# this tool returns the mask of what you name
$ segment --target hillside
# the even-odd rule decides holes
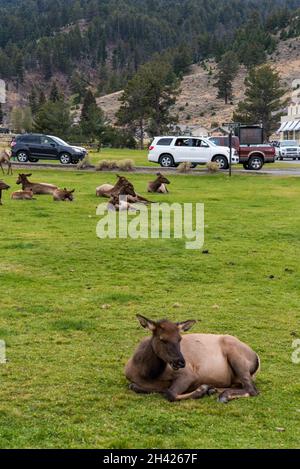
[[[174,110],[182,124],[211,126],[215,122],[219,123],[230,120],[235,105],[243,96],[245,69],[268,61],[276,66],[289,87],[299,68],[298,58],[300,25],[299,14],[300,0],[192,0],[0,0],[0,78],[5,80],[7,87],[7,102],[3,107],[4,116],[3,123],[9,126],[12,108],[25,108],[30,105],[29,95],[48,97],[51,86],[54,82],[71,105],[77,121],[86,91],[89,87],[97,97],[97,103],[104,111],[109,121],[114,122],[122,89],[134,75],[141,65],[150,60],[158,53],[167,58],[177,76],[183,76],[182,90]],[[240,65],[240,71],[234,83],[234,97],[232,105],[224,106],[222,100],[217,100],[214,79],[216,61],[227,51],[235,52]]]
[[[174,112],[179,115],[179,123],[185,125],[200,125],[210,128],[213,123],[221,124],[225,122],[231,121],[232,115],[236,105],[244,96],[244,81],[246,74],[246,68],[242,67],[234,82],[234,94],[233,105],[225,105],[223,100],[216,99],[217,89],[213,86],[216,67],[214,61],[208,61],[207,66],[208,70],[211,70],[212,75],[200,65],[193,65],[190,73],[183,78],[181,89]],[[282,41],[279,43],[276,53],[268,58],[268,63],[272,64],[279,72],[286,87],[290,89],[294,79],[299,78],[300,64],[300,37]],[[113,121],[115,114],[119,107],[118,100],[122,92],[116,92],[97,99],[98,106],[101,106],[108,118]]]

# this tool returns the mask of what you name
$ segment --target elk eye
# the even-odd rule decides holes
[[[167,341],[161,336],[160,335],[160,339],[163,343],[167,343]]]

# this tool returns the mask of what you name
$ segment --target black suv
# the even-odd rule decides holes
[[[21,163],[29,162],[37,162],[41,159],[48,160],[59,160],[63,164],[76,164],[85,157],[87,150],[81,147],[72,146],[57,137],[39,134],[23,134],[15,137],[11,143],[12,155],[14,157]]]

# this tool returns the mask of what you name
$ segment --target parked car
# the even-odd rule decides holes
[[[282,160],[285,158],[291,158],[294,160],[296,160],[300,158],[300,146],[298,142],[294,140],[284,140],[279,142],[278,146],[276,148],[276,155],[277,159]]]
[[[149,148],[148,159],[151,162],[159,163],[162,167],[168,167],[177,166],[182,162],[191,162],[193,166],[200,164],[204,164],[211,161],[217,162],[221,169],[227,169],[229,165],[229,148],[225,146],[217,146],[212,142],[205,138],[201,137],[177,136],[163,136],[159,137],[155,137]],[[237,164],[239,160],[237,151],[233,151],[232,156],[232,163]]]
[[[73,146],[67,143],[58,137],[40,134],[21,134],[23,135],[18,135],[11,141],[12,156],[22,163],[28,162],[38,162],[40,159],[45,160],[58,160],[63,164],[76,164],[86,156],[87,150],[81,147]]]
[[[10,130],[9,128],[1,127],[0,128],[0,134],[10,134]]]
[[[275,148],[270,144],[259,144],[255,145],[251,144],[240,144],[239,137],[233,135],[232,140],[233,148],[238,152],[239,158],[239,162],[243,164],[244,168],[248,170],[259,170],[263,167],[265,163],[275,163]],[[229,136],[216,136],[214,137],[209,137],[209,140],[217,145],[221,145],[223,147],[229,145]]]

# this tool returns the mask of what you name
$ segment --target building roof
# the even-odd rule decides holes
[[[295,120],[283,122],[277,132],[277,133],[287,131],[300,130],[300,120],[298,119],[299,120]]]

